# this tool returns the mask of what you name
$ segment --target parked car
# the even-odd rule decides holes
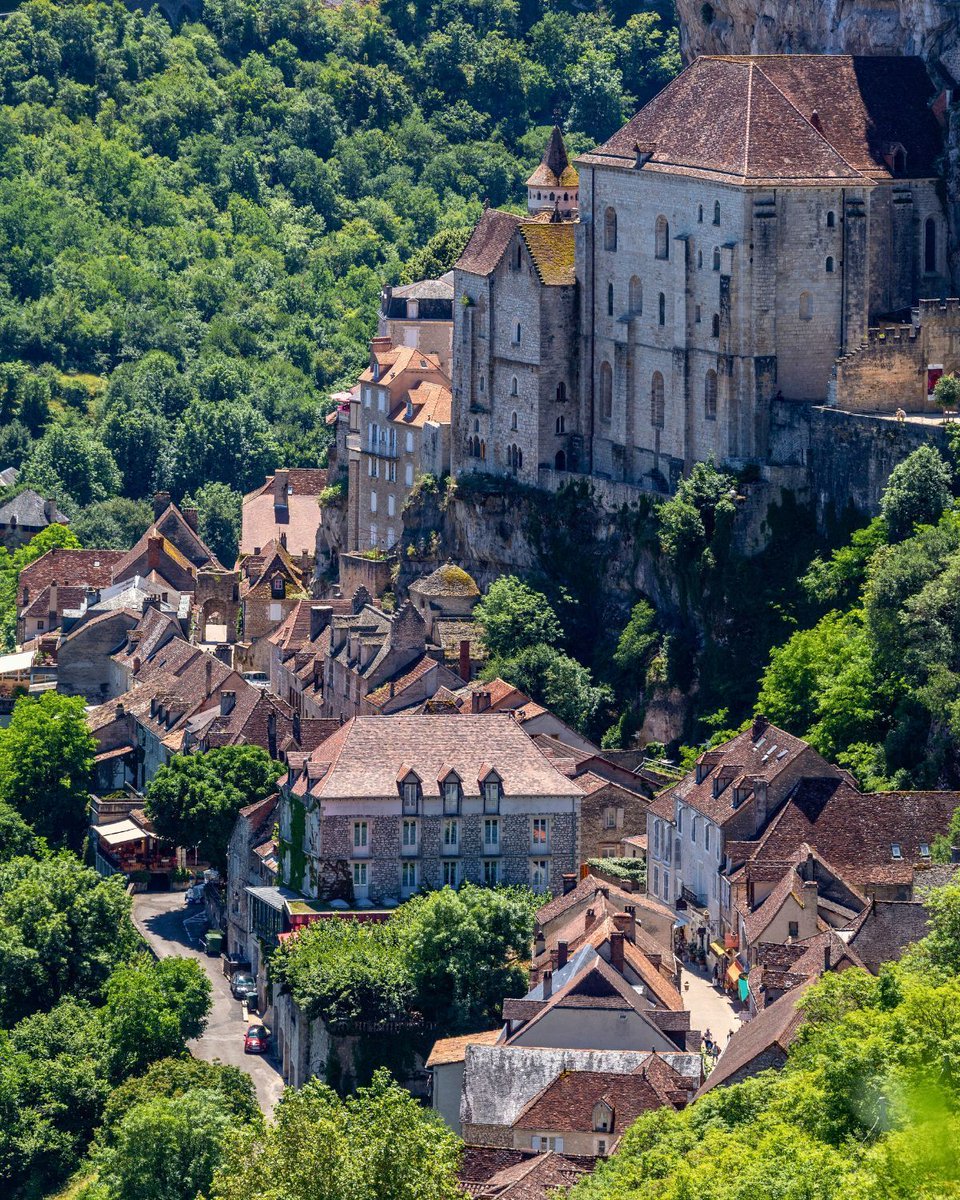
[[[244,1048],[245,1053],[267,1053],[269,1035],[264,1024],[251,1024],[245,1033]]]
[[[257,993],[256,983],[251,973],[244,971],[239,971],[233,974],[230,984],[231,993],[235,999],[243,1001],[252,996],[255,1000]]]
[[[184,896],[184,902],[186,906],[192,906],[202,904],[204,900],[204,884],[194,884],[185,891]]]

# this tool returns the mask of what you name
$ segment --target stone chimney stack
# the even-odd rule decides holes
[[[569,951],[568,942],[564,941],[558,941],[557,948],[557,969],[560,970],[567,964]]]
[[[159,571],[163,538],[159,536],[150,536],[147,542],[147,568],[148,572],[155,571]]]
[[[185,507],[180,510],[186,523],[194,533],[198,532],[198,509],[194,507]]]
[[[224,717],[229,716],[235,707],[236,697],[235,691],[231,690],[225,690],[220,692],[220,714]]]
[[[626,905],[624,911],[629,919],[629,924],[626,933],[629,941],[635,944],[637,928],[636,905]]]
[[[310,640],[315,641],[329,624],[332,617],[332,606],[328,605],[312,605],[310,609]]]
[[[56,515],[56,503],[54,499],[48,498],[43,500],[44,517],[48,524],[54,523]]]
[[[567,895],[575,889],[577,885],[577,875],[574,871],[562,874],[562,881],[563,895]]]
[[[610,935],[610,964],[618,973],[623,974],[625,966],[624,955],[624,946],[625,938],[623,933],[619,931]]]
[[[543,974],[542,981],[543,995],[543,999],[546,1000],[550,998],[552,994],[552,970],[546,970]]]
[[[280,508],[287,508],[289,503],[288,497],[289,479],[289,471],[286,469],[276,471],[273,480],[273,487],[274,505],[275,509]]]
[[[759,713],[754,716],[751,732],[752,739],[755,743],[761,737],[769,725],[769,722],[765,716]]]
[[[169,506],[171,501],[171,496],[169,492],[165,491],[160,491],[154,494],[153,503],[153,509],[154,521],[158,520]]]
[[[471,658],[470,651],[471,643],[469,639],[461,639],[459,643],[459,672],[461,677],[465,682],[469,682],[471,677]]]

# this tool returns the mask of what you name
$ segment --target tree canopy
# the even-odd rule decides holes
[[[274,791],[276,782],[284,770],[283,765],[270,759],[266,751],[257,746],[244,745],[216,748],[204,754],[177,756],[166,766],[160,768],[147,789],[145,808],[159,835],[179,846],[198,847],[202,858],[222,868],[225,864],[227,847],[237,814],[242,807],[265,798]]]

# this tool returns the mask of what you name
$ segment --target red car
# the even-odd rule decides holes
[[[269,1035],[265,1027],[261,1024],[252,1024],[246,1031],[244,1042],[245,1053],[266,1053],[268,1046]]]

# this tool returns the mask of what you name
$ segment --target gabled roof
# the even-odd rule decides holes
[[[864,963],[868,969],[875,972],[881,963],[899,960],[906,947],[922,939],[928,933],[928,912],[925,904],[920,901],[891,901],[874,899],[852,924],[847,945]]]
[[[536,222],[524,222],[520,224],[520,233],[529,251],[541,283],[548,286],[573,286],[576,282],[574,255],[575,225],[570,222],[542,223]]]
[[[21,598],[25,587],[32,592],[53,583],[95,588],[106,588],[111,584],[113,567],[124,557],[125,552],[118,550],[93,550],[54,548],[24,567],[18,576],[18,591]]]
[[[921,60],[908,57],[857,57],[845,55],[701,56],[615,134],[580,161],[711,179],[717,182],[759,186],[862,185],[894,176],[892,146],[901,145],[906,151],[905,174],[911,177],[934,176],[942,140],[928,104],[932,89]]]
[[[517,216],[495,209],[486,209],[482,215],[455,265],[456,269],[480,276],[490,275],[499,264],[521,219]]]
[[[46,515],[46,502],[42,496],[28,487],[0,506],[0,524],[10,524],[12,518],[16,518],[17,524],[29,528],[43,529],[52,523],[69,524],[69,518],[54,505],[52,519]]]
[[[294,554],[306,553],[314,555],[317,533],[321,523],[321,512],[318,501],[319,495],[327,485],[328,472],[324,469],[290,468],[281,473],[279,481],[275,474],[268,477],[262,486],[244,497],[242,508],[242,526],[238,553],[241,557],[280,539],[281,534],[286,534],[287,548]],[[282,503],[278,505],[276,491],[280,491]]]
[[[482,1184],[466,1185],[468,1192],[479,1200],[552,1200],[571,1188],[589,1172],[592,1160],[564,1155],[554,1151],[530,1155],[490,1176]]]

